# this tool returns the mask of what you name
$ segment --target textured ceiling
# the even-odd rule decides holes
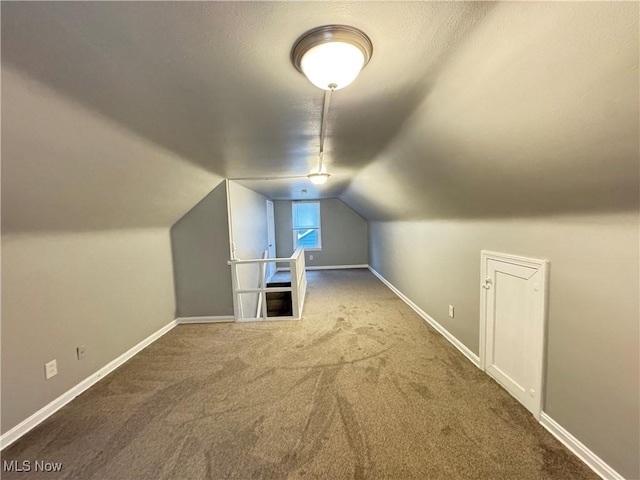
[[[639,148],[639,3],[511,3],[497,3],[457,49],[449,54],[427,94],[396,136],[360,171],[342,197],[369,219],[526,216],[605,211],[638,210],[640,169]]]
[[[23,2],[2,4],[3,229],[87,229],[170,224],[224,178],[303,175],[317,162],[322,94],[294,69],[288,58],[292,44],[304,31],[322,24],[345,23],[363,29],[375,44],[372,61],[352,85],[334,94],[329,118],[326,162],[333,177],[318,190],[305,180],[249,180],[241,183],[274,198],[341,197],[369,219],[545,214],[560,211],[629,209],[638,207],[638,3],[288,2]]]

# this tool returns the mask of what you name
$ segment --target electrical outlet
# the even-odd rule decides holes
[[[449,305],[449,316],[452,318],[454,318],[454,307],[451,305]]]
[[[77,347],[77,359],[80,360],[84,358],[86,354],[86,347],[85,345],[81,345]]]
[[[57,375],[57,362],[55,359],[45,364],[45,377],[47,380],[51,378],[56,375]]]

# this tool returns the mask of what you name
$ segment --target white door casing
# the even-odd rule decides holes
[[[276,256],[275,224],[274,215],[274,203],[270,200],[266,200],[267,218],[267,228],[268,250],[268,258],[275,258]],[[276,265],[272,262],[266,263],[266,279],[268,280],[276,273]]]
[[[544,343],[547,306],[548,274],[548,261],[491,252],[481,251],[481,307],[480,330],[480,363],[482,368],[506,389],[539,419],[542,408],[543,388]]]

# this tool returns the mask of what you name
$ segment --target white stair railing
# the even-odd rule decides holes
[[[266,317],[266,309],[267,305],[266,298],[263,302],[263,296],[259,294],[258,301],[255,316],[257,318],[262,317]],[[265,287],[266,279],[266,263],[261,263],[259,266],[259,271],[260,287],[263,288]],[[268,259],[268,250],[265,250],[263,253],[262,259]]]
[[[288,258],[237,259],[231,260],[227,263],[231,266],[234,311],[236,321],[277,320],[301,319],[306,293],[307,280],[306,275],[304,249],[300,247]],[[292,306],[292,316],[286,316],[268,317],[266,294],[271,292],[291,292]],[[266,263],[287,263],[291,274],[291,286],[285,287],[267,287],[265,279]],[[257,288],[241,288],[239,283],[238,266],[243,265],[251,265],[252,263],[259,266],[259,279]],[[258,299],[255,317],[244,317],[241,294],[253,294],[258,293]]]

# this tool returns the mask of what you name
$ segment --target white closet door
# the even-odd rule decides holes
[[[485,343],[481,353],[484,369],[538,418],[541,410],[542,400],[542,380],[546,303],[547,262],[544,261],[482,251],[482,287],[483,319],[481,319],[481,343]]]

